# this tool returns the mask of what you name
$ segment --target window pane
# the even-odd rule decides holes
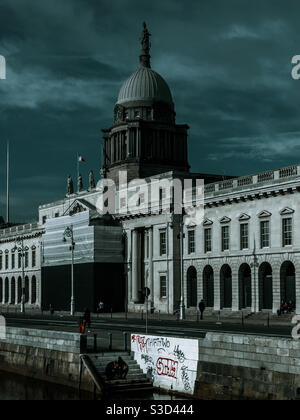
[[[248,230],[249,232],[248,225],[249,224],[241,224],[240,229],[241,246],[241,250],[250,248],[249,247],[249,242],[248,237],[249,239]]]
[[[270,245],[270,222],[268,221],[264,221],[262,222],[261,223],[261,248],[269,247]]]
[[[36,251],[34,250],[32,250],[32,267],[35,267],[36,265]]]
[[[195,253],[195,232],[196,231],[192,230],[188,232],[188,253],[190,254]]]
[[[161,276],[160,279],[160,297],[163,298],[167,298],[167,281],[166,276]]]
[[[210,227],[209,229],[205,229],[205,253],[211,252],[212,250],[212,230]]]
[[[282,224],[283,222],[283,246],[288,246],[292,245],[292,233],[293,235],[292,228],[292,218],[286,218],[288,219],[283,219]]]
[[[229,226],[225,226],[223,227],[222,228],[222,251],[229,250]]]
[[[166,232],[160,232],[160,255],[163,256],[167,254],[166,239]]]

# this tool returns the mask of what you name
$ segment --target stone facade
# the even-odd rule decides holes
[[[24,264],[24,275],[25,301],[25,307],[29,309],[41,308],[41,267],[43,255],[42,242],[43,227],[36,223],[24,225],[15,226],[0,230],[0,309],[3,310],[21,305],[22,287],[22,264]],[[22,258],[22,239],[23,241],[24,253]]]

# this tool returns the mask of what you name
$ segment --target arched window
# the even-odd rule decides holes
[[[214,272],[212,267],[210,266],[206,266],[203,272],[203,296],[205,303],[208,308],[213,308],[214,306]]]
[[[190,307],[197,307],[197,298],[198,300],[197,293],[197,273],[196,269],[193,266],[188,269],[187,276],[187,306]]]
[[[5,281],[5,302],[3,303],[8,303],[9,301],[9,280],[6,276]]]
[[[29,303],[29,279],[27,275],[25,278],[25,303]]]
[[[282,264],[280,272],[281,295],[281,301],[284,301],[288,303],[292,301],[295,305],[296,303],[296,278],[295,267],[293,263],[289,261],[287,261]]]
[[[32,263],[31,265],[33,268],[36,267],[36,247],[34,246],[32,246]]]
[[[31,297],[31,302],[32,304],[36,304],[37,298],[37,286],[36,277],[34,276],[32,277],[31,292],[32,290]]]
[[[273,306],[273,287],[272,268],[270,264],[266,262],[265,262],[260,266],[259,271],[259,287],[260,305],[260,309],[266,309],[271,310]]]
[[[22,295],[22,278],[20,277],[18,277],[18,292],[17,301],[19,305],[21,303]]]
[[[16,301],[16,282],[14,277],[12,277],[11,282],[11,296],[10,303],[13,305],[15,305]]]
[[[251,273],[251,269],[249,265],[247,264],[242,264],[239,270],[239,307],[240,309],[251,308],[252,304],[252,294]]]
[[[221,270],[220,275],[220,280],[221,304],[221,308],[232,308],[232,271],[229,265],[224,265]]]
[[[3,280],[4,279],[0,278],[0,304],[3,303]]]

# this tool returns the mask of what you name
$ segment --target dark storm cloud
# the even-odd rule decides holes
[[[291,79],[291,57],[300,53],[299,46],[298,21],[300,6],[297,1],[272,0],[205,0],[197,1],[169,0],[149,2],[145,0],[1,0],[0,29],[0,53],[7,58],[7,81],[0,81],[0,124],[2,144],[0,152],[4,154],[6,138],[10,139],[13,152],[12,172],[13,214],[17,220],[29,220],[35,217],[38,204],[61,198],[65,192],[65,178],[70,173],[75,174],[77,150],[84,155],[88,163],[82,168],[86,181],[88,169],[92,168],[98,173],[101,157],[101,130],[112,124],[113,110],[121,84],[138,67],[139,41],[142,21],[146,20],[152,34],[152,66],[169,82],[175,102],[178,122],[190,124],[190,160],[194,171],[240,175],[292,164],[299,161],[300,105],[298,94],[300,83]],[[1,167],[2,182],[0,188],[3,194],[5,168]],[[3,197],[0,203],[4,209]]]

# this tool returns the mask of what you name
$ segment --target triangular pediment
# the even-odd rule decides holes
[[[286,215],[290,215],[294,213],[295,211],[292,209],[287,207],[283,209],[280,213],[282,216]]]
[[[240,215],[239,220],[240,221],[246,221],[250,220],[251,216],[248,215],[244,213]]]
[[[231,219],[226,216],[224,217],[220,220],[221,225],[222,224],[230,223],[231,221]]]
[[[93,210],[92,207],[95,207],[89,203],[85,200],[81,199],[82,200],[75,200],[66,211],[64,215],[73,216],[73,215],[87,211]]]
[[[213,223],[213,221],[209,220],[211,219],[206,218],[203,223],[203,226],[211,226]]]
[[[267,217],[271,217],[272,215],[270,212],[266,211],[261,211],[263,212],[259,213],[258,217],[261,218]]]

